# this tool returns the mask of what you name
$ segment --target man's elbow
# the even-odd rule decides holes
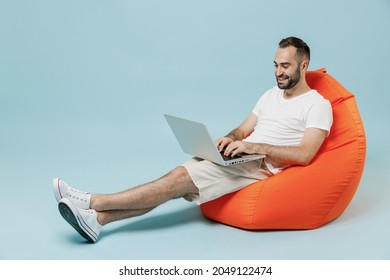
[[[297,163],[298,164],[304,166],[310,165],[315,156],[315,153],[314,155],[312,154],[306,154],[301,157],[300,158]]]
[[[311,161],[309,160],[305,160],[307,161],[302,161],[298,163],[299,165],[306,166],[310,165]]]

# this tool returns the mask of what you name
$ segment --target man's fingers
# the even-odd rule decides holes
[[[237,144],[235,142],[231,142],[226,148],[224,154],[226,156],[230,156],[235,149],[237,149]]]
[[[229,156],[233,157],[242,152],[244,152],[245,148],[244,144],[243,143],[239,141],[234,141],[236,142],[232,142],[226,149],[224,154],[227,156]]]
[[[217,148],[218,148],[220,152],[226,148],[227,148],[232,142],[233,144],[232,139],[225,137],[222,138],[217,141]]]

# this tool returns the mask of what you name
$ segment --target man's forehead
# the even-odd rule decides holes
[[[296,55],[296,48],[289,46],[290,47],[282,48],[278,48],[278,49],[275,55],[275,60],[273,61],[280,64],[283,63],[293,63],[291,62],[295,61]]]

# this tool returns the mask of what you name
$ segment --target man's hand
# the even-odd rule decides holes
[[[220,152],[224,150],[233,143],[238,141],[239,142],[243,139],[247,137],[250,133],[252,133],[257,122],[258,118],[254,113],[250,113],[250,114],[244,121],[240,126],[234,129],[225,136],[217,140],[215,143],[217,147]]]
[[[226,137],[223,137],[217,140],[215,143],[217,147],[220,152],[224,150],[230,144],[234,142],[232,138],[228,137],[224,136]]]
[[[226,148],[224,152],[224,155],[233,157],[241,153],[252,154],[254,153],[252,147],[253,147],[253,143],[246,142],[240,141],[233,141],[235,142],[231,142]]]

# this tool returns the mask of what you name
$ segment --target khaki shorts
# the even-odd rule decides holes
[[[263,159],[256,160],[228,166],[220,166],[209,161],[196,158],[186,162],[182,165],[188,172],[194,183],[199,190],[199,194],[191,194],[186,196],[199,205],[206,202],[210,201],[229,193],[237,191],[252,183],[273,176],[268,171],[263,168]]]

